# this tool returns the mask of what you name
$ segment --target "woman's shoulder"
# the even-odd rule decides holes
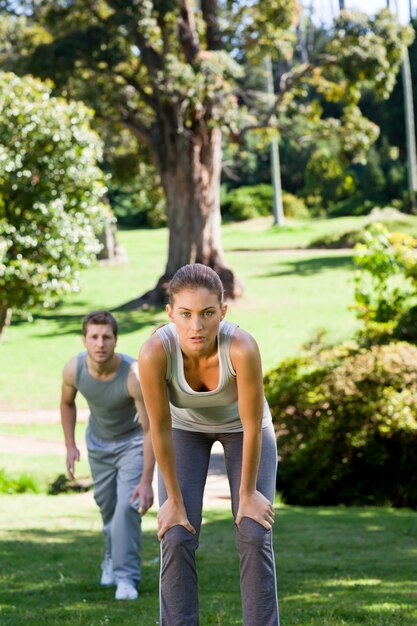
[[[139,361],[150,363],[156,363],[164,358],[165,358],[165,351],[162,340],[158,333],[154,332],[148,339],[147,338],[141,347],[139,353]]]
[[[259,353],[258,345],[255,339],[249,332],[245,330],[240,327],[236,327],[235,331],[234,331],[230,349],[232,358],[235,357],[242,357],[254,355]]]

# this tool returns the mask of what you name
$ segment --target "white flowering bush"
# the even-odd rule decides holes
[[[82,104],[52,97],[50,85],[30,77],[20,78],[11,73],[0,73],[0,316],[7,309],[18,309],[26,312],[36,305],[51,307],[66,293],[78,289],[78,271],[91,263],[99,249],[96,233],[101,230],[109,217],[107,208],[101,203],[105,189],[103,174],[97,164],[102,155],[100,139],[90,127],[92,112]]]

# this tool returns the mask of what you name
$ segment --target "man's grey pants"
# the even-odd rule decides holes
[[[130,500],[133,490],[140,480],[143,468],[143,438],[142,434],[118,441],[104,441],[96,439],[88,430],[86,436],[88,455],[94,486],[94,497],[102,515],[106,557],[112,557],[114,571],[117,582],[124,579],[138,584],[141,578],[141,562],[140,558],[141,536],[141,519],[138,511],[139,505],[138,500],[132,505]]]
[[[173,429],[173,439],[177,474],[188,518],[197,531],[195,536],[178,524],[166,532],[161,543],[160,626],[199,626],[198,590],[195,554],[197,548],[202,518],[203,493],[209,464],[211,447],[216,440],[220,441],[224,448],[226,469],[231,490],[232,508],[234,518],[238,512],[239,490],[241,477],[243,432],[210,434]],[[250,518],[244,517],[238,529],[235,525],[235,539],[240,558],[240,583],[244,626],[279,626],[279,620],[274,557],[272,543],[272,532]],[[256,488],[273,503],[276,489],[277,446],[273,427],[271,425],[263,429],[263,438],[261,458]],[[159,500],[160,506],[166,499],[167,495],[161,475],[159,475]]]

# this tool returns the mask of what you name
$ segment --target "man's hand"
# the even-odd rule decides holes
[[[72,446],[74,447],[67,448],[66,463],[68,477],[71,479],[75,478],[74,470],[75,462],[80,460],[80,452],[76,446]]]
[[[140,502],[140,514],[143,516],[152,505],[154,500],[154,495],[152,485],[150,481],[141,480],[135,488],[130,499],[132,505],[137,498]]]

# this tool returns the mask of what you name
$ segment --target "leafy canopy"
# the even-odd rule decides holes
[[[50,306],[66,292],[77,289],[78,270],[88,265],[99,250],[96,235],[108,217],[107,210],[101,203],[105,188],[102,173],[96,163],[101,157],[101,144],[99,138],[90,128],[92,113],[85,105],[51,96],[51,86],[31,77],[20,78],[10,73],[0,73],[0,286],[2,307],[25,310],[36,305]]]

